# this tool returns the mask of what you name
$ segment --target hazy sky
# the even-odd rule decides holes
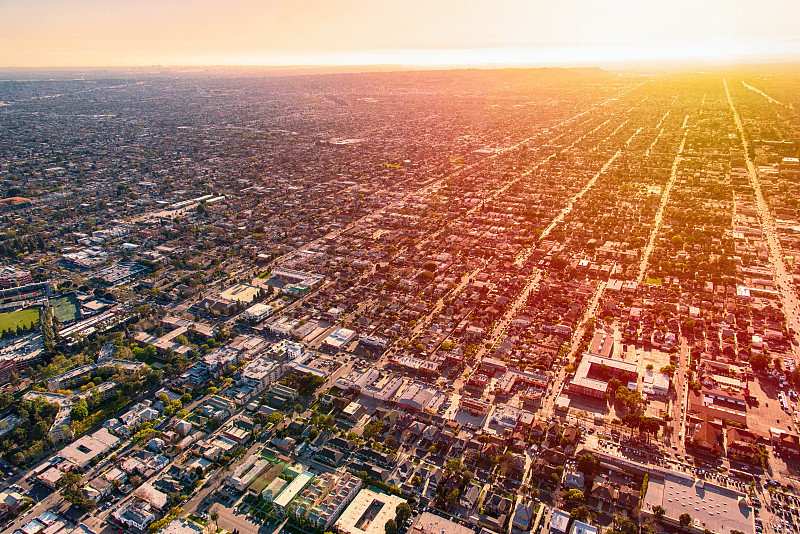
[[[0,66],[77,66],[201,64],[357,64],[390,63],[422,64],[507,62],[520,63],[584,62],[659,57],[687,57],[718,58],[756,54],[769,57],[800,50],[800,0],[358,0],[0,0]]]

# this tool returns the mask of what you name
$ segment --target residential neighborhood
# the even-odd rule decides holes
[[[601,533],[790,534],[800,522],[800,368],[800,181],[797,72],[736,70],[638,75],[592,68],[435,70],[272,76],[254,72],[218,73],[122,69],[89,78],[13,79],[0,85],[0,173],[0,530],[16,534],[365,533],[597,534]]]

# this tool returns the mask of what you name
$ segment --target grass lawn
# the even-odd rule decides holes
[[[661,286],[663,281],[662,278],[658,278],[647,276],[645,282],[646,283],[652,285],[656,285]]]
[[[79,307],[77,299],[74,294],[70,294],[54,299],[50,300],[54,315],[58,320],[59,322],[63,323],[80,318]]]
[[[39,319],[40,313],[38,308],[30,308],[12,312],[0,314],[0,332],[28,326],[39,323]]]
[[[192,514],[190,514],[187,518],[201,525],[205,526],[207,525],[207,521],[203,519]]]
[[[128,397],[123,397],[119,399],[105,403],[102,408],[82,421],[78,422],[74,420],[74,432],[76,436],[90,429],[95,425],[103,421],[128,405],[131,401]]]

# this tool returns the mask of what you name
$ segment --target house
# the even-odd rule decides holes
[[[626,486],[621,486],[618,491],[617,504],[621,507],[628,510],[635,510],[639,508],[641,493],[639,490]]]
[[[703,421],[695,424],[691,432],[691,435],[687,435],[687,440],[689,440],[693,446],[712,454],[720,454],[722,451],[722,431],[707,421]]]
[[[570,514],[559,509],[554,509],[552,512],[549,527],[548,534],[566,534],[570,519]]]
[[[558,466],[563,465],[566,461],[566,456],[563,452],[553,449],[545,449],[541,454],[541,458],[549,463],[554,466]]]
[[[149,504],[139,501],[135,501],[114,511],[112,515],[116,521],[129,528],[134,528],[140,531],[145,531],[155,520],[155,516],[152,512]]]
[[[589,524],[575,520],[570,529],[570,534],[598,534],[598,528]]]
[[[561,477],[562,473],[547,461],[543,459],[539,459],[534,466],[534,471],[541,480],[552,483],[555,482],[557,483],[561,481]]]
[[[319,465],[317,466],[323,470],[336,470],[341,464],[345,454],[339,450],[331,448],[327,446],[324,447],[313,455],[313,463]]]
[[[616,503],[616,499],[617,491],[613,484],[606,479],[598,477],[591,491],[591,495],[599,501],[611,504],[612,503]]]
[[[512,522],[512,527],[523,531],[527,531],[531,528],[533,519],[535,518],[535,506],[531,503],[517,503]]]
[[[471,483],[465,490],[463,494],[459,497],[459,504],[471,512],[475,507],[477,500],[480,495],[481,489],[477,484]]]
[[[547,433],[548,426],[546,422],[540,420],[534,423],[530,430],[530,434],[533,439],[537,440],[542,437]]]
[[[485,459],[490,459],[495,456],[499,455],[500,448],[498,444],[491,442],[487,442],[483,447],[481,451],[481,457]]]
[[[585,484],[585,478],[584,474],[580,471],[569,471],[565,473],[564,480],[564,486],[569,489],[583,489]]]
[[[492,492],[490,492],[484,501],[484,509],[486,514],[498,517],[509,513],[512,505],[512,501],[506,497],[500,495]]]
[[[97,503],[109,497],[111,494],[113,486],[109,481],[101,477],[95,477],[83,490],[84,496],[87,498],[92,500]]]

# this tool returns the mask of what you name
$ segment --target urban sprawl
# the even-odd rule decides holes
[[[646,75],[590,69],[472,70],[278,76],[252,71],[119,70],[4,76],[0,94],[0,529],[15,534],[157,533],[534,534],[662,533],[774,534],[798,531],[800,488],[800,344],[800,121],[796,71],[741,70]]]

